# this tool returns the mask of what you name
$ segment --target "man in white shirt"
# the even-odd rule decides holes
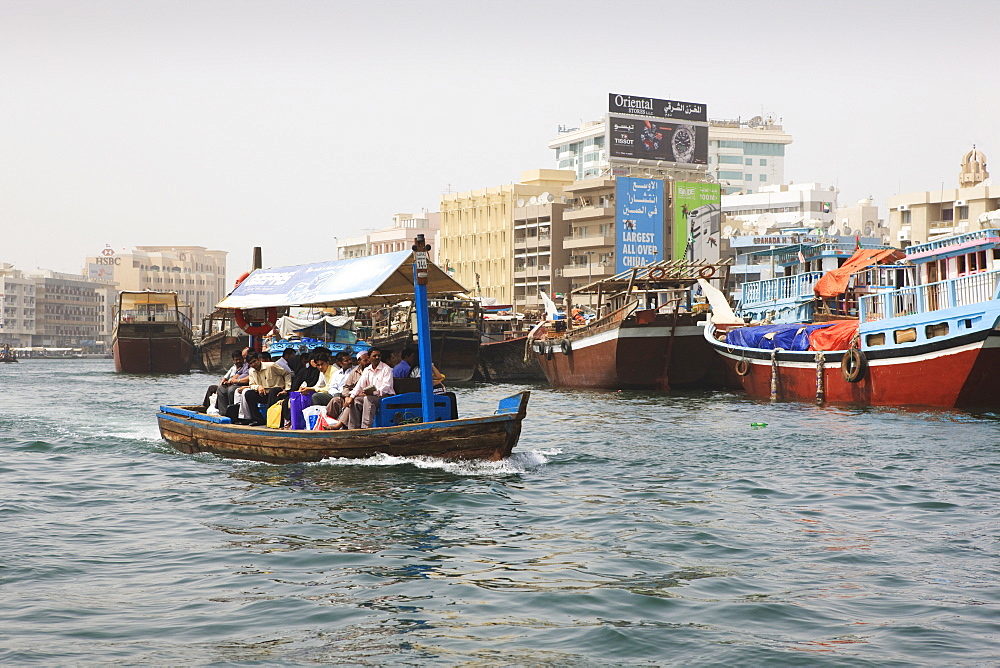
[[[394,395],[392,368],[381,360],[382,352],[379,348],[371,348],[369,352],[369,366],[364,370],[350,395],[345,401],[345,405],[349,406],[356,402],[361,405],[361,420],[360,425],[354,424],[358,411],[350,411],[350,429],[371,427],[382,397]]]

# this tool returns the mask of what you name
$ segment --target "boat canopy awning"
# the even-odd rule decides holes
[[[243,309],[290,306],[368,306],[391,304],[414,297],[413,274],[413,253],[409,250],[330,262],[255,270],[217,306],[221,308],[236,308]],[[441,295],[461,293],[467,290],[435,264],[428,262],[427,295]]]
[[[354,319],[349,316],[327,316],[311,319],[284,317],[279,318],[275,326],[282,339],[290,339],[295,333],[305,331],[315,327],[322,330],[327,328],[331,330],[342,329],[354,330]]]
[[[160,304],[174,306],[177,302],[177,292],[139,291],[121,291],[119,294],[120,302],[123,309],[129,309],[139,305]]]
[[[814,287],[814,292],[817,296],[829,298],[843,294],[847,288],[852,275],[884,261],[897,261],[905,258],[905,254],[902,250],[889,248],[880,248],[876,249],[859,249],[839,268],[829,271],[818,280]]]

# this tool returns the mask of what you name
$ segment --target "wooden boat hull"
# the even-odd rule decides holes
[[[778,351],[772,363],[771,351],[732,347],[718,341],[714,342],[715,350],[735,375],[738,363],[746,372],[740,378],[747,395],[759,399],[770,399],[783,400],[882,406],[904,406],[950,408],[1000,408],[1000,331],[992,328],[904,349],[892,348],[883,351],[864,350],[868,368],[859,381],[849,383],[840,367],[846,350],[824,352],[822,361],[817,361],[815,352]]]
[[[175,448],[186,453],[209,452],[223,457],[277,463],[314,462],[329,458],[367,458],[382,454],[401,457],[421,456],[461,460],[498,460],[509,456],[518,441],[529,395],[525,392],[510,398],[516,405],[511,412],[482,417],[366,429],[333,431],[291,431],[226,424],[224,419],[206,417],[199,407],[161,407],[157,417],[161,436]]]
[[[680,314],[675,325],[673,315],[659,315],[641,320],[623,313],[621,319],[615,321],[612,314],[607,322],[599,321],[583,329],[571,332],[566,338],[571,346],[567,353],[560,342],[534,343],[534,351],[548,382],[555,387],[667,391],[671,389],[740,387],[735,378],[728,379],[724,368],[703,336],[703,327],[692,314]]]
[[[200,347],[201,367],[208,372],[225,372],[232,364],[232,352],[241,351],[247,344],[247,337],[239,337],[231,336],[225,333],[216,333],[203,340]]]
[[[114,331],[112,349],[116,371],[127,373],[147,373],[162,374],[188,373],[192,365],[195,350],[190,331],[178,323],[142,323],[120,324]]]
[[[476,379],[491,382],[536,382],[545,381],[546,377],[535,354],[528,347],[528,358],[525,362],[525,350],[528,343],[528,335],[501,341],[480,344],[479,363]]]

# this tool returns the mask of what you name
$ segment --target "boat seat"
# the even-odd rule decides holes
[[[422,395],[418,392],[411,392],[383,398],[380,403],[373,423],[373,427],[386,427],[422,421]],[[454,393],[435,394],[433,401],[434,406],[432,415],[435,421],[457,419],[457,407]]]

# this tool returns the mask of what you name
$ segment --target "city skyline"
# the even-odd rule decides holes
[[[961,156],[975,144],[993,161],[1000,161],[1000,133],[990,111],[1000,100],[986,46],[1000,6],[973,1],[944,21],[937,3],[772,3],[756,8],[733,2],[717,3],[709,13],[681,3],[664,3],[651,18],[639,3],[505,3],[502,8],[433,2],[416,5],[358,7],[345,2],[85,2],[0,0],[0,72],[5,83],[0,113],[0,215],[5,233],[0,258],[24,270],[80,272],[85,258],[110,245],[119,252],[141,245],[198,245],[229,252],[230,280],[250,266],[252,246],[261,246],[266,267],[332,260],[336,241],[365,229],[388,227],[395,212],[438,211],[441,194],[513,183],[524,170],[555,167],[554,153],[546,147],[559,127],[601,118],[610,92],[703,102],[713,119],[773,115],[794,138],[786,153],[786,180],[837,186],[846,205],[871,194],[882,211],[893,194],[956,187]]]

